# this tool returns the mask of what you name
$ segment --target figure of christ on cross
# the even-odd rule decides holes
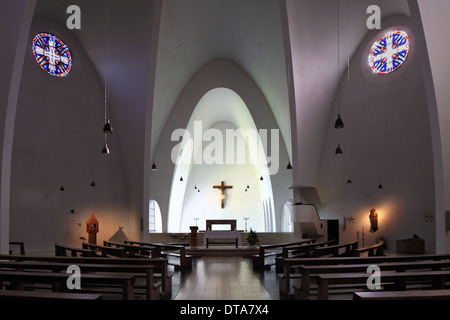
[[[225,194],[225,190],[233,188],[232,186],[226,186],[223,180],[221,183],[221,185],[215,186],[212,187],[215,189],[220,189],[221,191],[221,206],[222,210],[224,208]]]

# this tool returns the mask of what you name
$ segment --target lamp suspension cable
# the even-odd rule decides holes
[[[337,0],[337,90],[338,114],[337,118],[335,122],[335,128],[338,129],[344,128],[344,123],[341,117],[341,108],[340,93],[339,74],[340,52],[340,11],[339,0]]]
[[[108,9],[108,0],[105,0],[105,30],[106,36],[105,34],[106,50],[106,62],[104,78],[104,119],[105,123],[103,128],[103,132],[105,136],[105,143],[101,153],[105,154],[110,154],[109,149],[107,143],[107,134],[113,133],[112,127],[108,115],[108,83],[109,61],[109,32]]]

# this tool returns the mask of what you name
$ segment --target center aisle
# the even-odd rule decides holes
[[[174,300],[273,300],[278,298],[275,293],[278,289],[277,276],[273,270],[269,275],[255,273],[252,267],[250,259],[241,257],[202,257],[194,260],[192,270],[185,281],[180,278],[180,283],[181,287],[178,293],[174,293]],[[270,285],[272,295],[265,288]],[[267,282],[265,279],[267,275]]]

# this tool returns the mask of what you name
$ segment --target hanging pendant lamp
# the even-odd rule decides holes
[[[150,168],[154,171],[157,171],[157,168],[155,162],[152,163],[152,168]]]
[[[345,126],[340,114],[338,114],[338,117],[335,122],[335,128],[338,129],[344,128]]]
[[[342,155],[343,153],[343,152],[341,148],[339,143],[338,146],[336,149],[335,154],[338,155]]]
[[[292,166],[289,160],[287,167],[287,170],[292,170]]]
[[[348,178],[347,183],[348,184],[352,184],[352,182],[351,178]]]
[[[110,153],[110,151],[106,142],[102,150],[102,154],[106,154],[109,155]]]
[[[107,117],[105,123],[105,124],[103,128],[103,132],[107,134],[112,134],[113,132],[112,125],[111,127],[110,121]]]

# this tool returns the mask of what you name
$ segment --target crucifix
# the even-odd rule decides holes
[[[221,183],[221,185],[215,186],[212,187],[215,189],[220,189],[221,191],[221,206],[222,210],[224,208],[225,192],[226,189],[230,189],[233,187],[231,186],[226,186],[223,180]]]

